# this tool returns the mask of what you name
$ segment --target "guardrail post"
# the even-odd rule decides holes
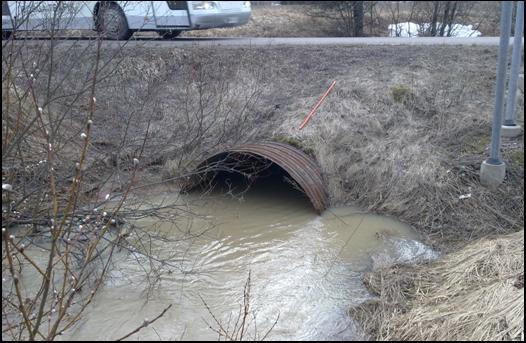
[[[486,160],[482,162],[480,172],[480,179],[482,184],[491,188],[495,188],[504,181],[505,173],[505,164],[500,157],[501,133],[504,92],[506,77],[507,58],[511,26],[512,11],[513,3],[510,1],[501,1],[501,8],[500,42],[497,69],[496,92],[495,106],[493,118],[491,140],[490,157]]]
[[[502,126],[502,136],[507,137],[515,137],[521,134],[521,127],[516,122],[516,98],[521,60],[521,53],[523,32],[524,12],[524,1],[518,1],[517,5],[515,27],[515,33],[513,45],[512,60],[510,75],[510,80],[508,86],[508,92],[504,123]]]

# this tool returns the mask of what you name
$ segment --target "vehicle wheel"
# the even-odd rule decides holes
[[[129,29],[127,21],[122,11],[118,6],[114,5],[101,7],[98,17],[99,21],[99,30],[102,34],[104,38],[114,40],[126,40],[130,38],[133,32]]]
[[[158,31],[159,35],[164,39],[172,39],[178,36],[179,36],[182,31],[180,30],[170,30],[168,31]]]

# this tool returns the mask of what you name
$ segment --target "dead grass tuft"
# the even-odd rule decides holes
[[[351,310],[351,315],[362,323],[364,330],[378,340],[521,340],[524,336],[524,294],[523,290],[524,252],[524,231],[515,233],[492,239],[483,239],[445,256],[433,263],[414,266],[397,266],[393,268],[380,270],[366,275],[364,280],[369,289],[378,298]]]

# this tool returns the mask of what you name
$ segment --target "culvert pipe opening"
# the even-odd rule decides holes
[[[276,176],[281,176],[295,188],[303,192],[308,198],[317,212],[321,213],[327,208],[328,200],[325,184],[317,163],[310,157],[298,149],[287,144],[272,142],[263,142],[241,145],[221,151],[209,157],[200,163],[194,171],[194,175],[184,190],[189,191],[200,186],[205,188],[212,186],[216,176],[220,173],[238,174],[244,177],[249,184],[258,178]]]

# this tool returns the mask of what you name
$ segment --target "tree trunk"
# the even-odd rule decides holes
[[[450,37],[453,31],[453,26],[456,13],[457,5],[458,2],[456,0],[453,5],[453,7],[449,16],[448,25],[448,29],[447,36]]]
[[[364,6],[363,1],[354,1],[353,4],[354,29],[354,36],[363,36],[364,20]]]
[[[340,17],[341,20],[345,26],[345,33],[349,36],[353,36],[354,26],[353,22],[352,7],[349,3],[345,2],[335,2],[337,3],[337,7]]]
[[[450,1],[447,1],[445,7],[444,14],[442,19],[442,23],[441,23],[439,35],[442,37],[444,36],[447,23],[449,19],[449,15],[451,3]]]
[[[436,36],[437,32],[437,25],[439,6],[440,2],[439,1],[435,1],[434,4],[433,14],[431,24],[431,28],[430,35],[432,36]]]

